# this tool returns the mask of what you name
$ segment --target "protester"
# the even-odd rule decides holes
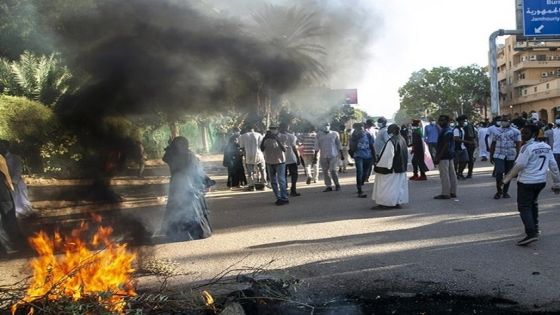
[[[375,147],[375,143],[378,132],[378,130],[375,126],[375,122],[371,119],[367,119],[365,125],[365,131],[369,134],[371,135],[374,140],[374,149]],[[371,163],[368,168],[364,170],[365,174],[366,174],[365,178],[365,182],[369,182],[369,179],[372,173],[373,168],[373,164],[375,163],[377,157],[374,155]]]
[[[446,115],[441,115],[438,119],[438,124],[441,129],[440,135],[438,137],[438,142],[436,152],[436,156],[434,160],[434,164],[438,165],[442,189],[441,194],[434,197],[434,199],[445,199],[456,198],[457,186],[457,180],[453,161],[455,153],[455,141],[452,128],[450,126],[450,118]]]
[[[21,157],[12,153],[10,150],[10,143],[6,140],[0,140],[0,154],[5,157],[13,186],[13,200],[17,217],[26,217],[32,215],[33,211],[31,202],[28,196],[28,188],[22,176],[22,170],[23,170]]]
[[[555,121],[556,128],[553,129],[553,153],[556,161],[559,166],[560,164],[560,116],[558,116]]]
[[[245,158],[246,178],[247,178],[248,186],[247,190],[252,191],[256,191],[256,185],[258,184],[267,185],[266,178],[265,163],[264,156],[260,148],[263,140],[263,136],[260,132],[255,132],[256,128],[255,124],[251,124],[246,127],[246,132],[239,137],[239,145]]]
[[[560,172],[549,145],[545,143],[535,141],[539,131],[538,127],[534,125],[528,125],[521,131],[522,139],[525,143],[522,148],[513,168],[504,178],[502,186],[507,185],[513,178],[517,176],[517,203],[519,213],[525,228],[526,237],[516,243],[520,246],[525,246],[537,240],[540,233],[539,229],[538,210],[538,197],[540,193],[546,185],[548,169],[550,169],[554,182],[552,189],[556,194],[560,194]]]
[[[356,170],[356,181],[358,197],[365,198],[368,196],[364,193],[362,188],[367,177],[369,177],[367,170],[371,168],[375,154],[374,145],[374,139],[372,135],[365,131],[362,123],[355,123],[353,126],[354,131],[352,134],[350,141],[350,147],[349,154],[354,159]]]
[[[387,121],[384,117],[380,117],[377,121],[378,127],[379,129],[375,138],[375,148],[376,156],[377,154],[376,160],[378,160],[382,150],[385,144],[388,140],[390,137],[387,131]]]
[[[440,128],[436,123],[433,118],[434,117],[429,117],[428,119],[429,123],[428,125],[424,127],[424,134],[425,138],[424,139],[427,144],[428,144],[429,152],[433,161],[434,157],[435,159],[437,145],[438,143],[438,139],[440,132]]]
[[[465,116],[460,116],[457,121],[457,124],[453,130],[454,139],[455,143],[455,150],[454,167],[455,165],[457,179],[466,179],[463,174],[464,170],[467,165],[468,161],[468,156],[467,149],[466,145],[469,144],[465,138]]]
[[[399,125],[393,124],[388,127],[388,134],[391,136],[382,149],[379,159],[374,169],[376,175],[372,198],[376,204],[372,209],[382,209],[401,208],[401,205],[408,203],[408,184],[406,175],[408,160],[408,153],[406,141],[400,134]]]
[[[4,254],[9,255],[16,254],[18,251],[14,244],[14,236],[7,229],[8,226],[13,223],[11,217],[13,212],[15,214],[15,208],[11,193],[14,190],[12,180],[10,176],[7,163],[4,157],[0,155],[0,248]]]
[[[458,121],[462,124],[462,127],[464,135],[464,143],[466,148],[467,156],[467,162],[468,172],[466,178],[468,179],[472,178],[474,166],[475,159],[474,154],[477,147],[477,143],[478,137],[476,129],[472,123],[468,119],[467,115],[462,115],[458,117]]]
[[[400,134],[406,142],[407,146],[410,146],[411,140],[410,130],[407,124],[402,124],[400,128]]]
[[[286,174],[286,159],[285,154],[287,150],[287,144],[281,141],[281,137],[278,136],[278,128],[275,126],[271,126],[265,136],[261,145],[261,150],[263,151],[271,186],[276,198],[276,205],[281,206],[289,203],[287,191]]]
[[[301,139],[303,150],[301,157],[303,162],[305,171],[306,178],[306,184],[311,184],[312,180],[315,184],[318,180],[319,172],[319,167],[318,162],[314,161],[315,151],[315,143],[317,135],[314,127],[309,127],[306,133],[302,135]]]
[[[239,145],[239,137],[233,134],[229,139],[228,143],[224,149],[223,166],[227,168],[228,172],[228,176],[227,185],[230,189],[237,188],[241,188],[247,184],[243,164],[243,158],[241,149]]]
[[[481,161],[487,161],[488,159],[488,154],[489,156],[486,137],[488,132],[488,127],[486,123],[481,123],[479,128],[478,129],[478,135],[479,151],[479,155],[481,159]]]
[[[546,143],[552,148],[554,144],[554,126],[552,123],[548,123],[544,128],[544,133],[545,143]]]
[[[339,173],[346,173],[347,169],[347,167],[349,164],[349,143],[351,134],[351,130],[350,129],[346,130],[344,125],[343,127],[342,125],[340,135],[340,139],[342,150],[342,157],[339,162]]]
[[[297,144],[297,137],[293,134],[289,132],[289,125],[286,123],[281,123],[279,127],[279,140],[286,145],[287,149],[285,153],[286,161],[286,173],[290,172],[289,173],[291,179],[290,196],[295,197],[300,196],[300,193],[297,192],[298,168],[299,161],[300,159]]]
[[[168,164],[171,175],[168,198],[166,209],[162,223],[162,230],[169,239],[178,241],[181,240],[194,240],[209,237],[212,232],[208,216],[209,213],[204,195],[207,177],[204,172],[197,157],[189,149],[189,141],[184,137],[179,136],[173,139],[169,146],[165,149],[165,153],[163,157],[163,161]]]
[[[409,180],[419,181],[423,181],[427,180],[426,173],[429,170],[425,163],[424,156],[425,156],[422,129],[420,122],[420,120],[416,119],[412,121],[412,148],[411,152],[413,156],[412,157],[413,175]],[[418,172],[420,172],[420,176],[418,176]]]
[[[501,185],[503,176],[509,172],[513,166],[521,145],[521,134],[519,130],[512,127],[509,117],[510,116],[504,115],[501,121],[501,128],[496,128],[492,133],[492,144],[490,149],[491,157],[491,163],[495,164],[495,169],[497,189],[494,199],[506,198],[510,198],[512,197],[508,194],[509,184]]]
[[[325,123],[317,135],[315,146],[315,156],[314,161],[317,161],[317,155],[320,154],[320,164],[323,171],[324,181],[326,187],[322,192],[328,192],[332,191],[332,183],[334,180],[335,188],[338,192],[341,188],[337,173],[337,168],[339,159],[344,159],[342,153],[342,149],[338,132],[330,130],[330,123]]]

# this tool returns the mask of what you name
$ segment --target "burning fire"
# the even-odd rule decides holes
[[[111,241],[112,228],[100,226],[88,242],[85,234],[88,229],[87,223],[82,223],[79,228],[73,230],[69,236],[63,236],[59,233],[55,233],[53,239],[42,231],[29,239],[31,245],[40,256],[31,261],[33,276],[25,298],[20,302],[12,306],[12,313],[16,312],[18,306],[42,299],[49,301],[53,301],[65,298],[77,301],[86,298],[94,298],[108,310],[117,313],[123,313],[125,305],[125,297],[136,295],[131,278],[131,274],[134,270],[131,265],[137,256],[127,249],[127,244],[118,244]],[[54,254],[61,249],[64,254],[58,256]],[[94,217],[94,221],[100,222],[100,217]],[[32,308],[29,313],[34,313]]]

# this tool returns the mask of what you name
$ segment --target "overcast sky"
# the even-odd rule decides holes
[[[491,33],[498,29],[515,29],[515,0],[369,0],[372,10],[382,17],[383,21],[377,36],[371,48],[373,55],[368,66],[364,67],[364,74],[358,86],[360,107],[367,111],[370,115],[383,115],[390,118],[399,108],[398,88],[406,83],[412,72],[425,68],[428,69],[439,66],[457,67],[473,64],[484,66],[488,64],[488,39]]]

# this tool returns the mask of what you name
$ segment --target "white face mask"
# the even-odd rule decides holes
[[[431,125],[435,125],[435,121],[431,121],[430,124]]]
[[[455,127],[455,123],[450,123],[450,125],[449,123],[450,127],[454,128]]]
[[[501,125],[501,121],[496,121],[495,125],[498,127],[502,126]]]
[[[501,127],[503,128],[507,128],[510,127],[510,122],[508,121],[502,121],[501,123]]]
[[[560,119],[556,119],[555,122],[555,124],[560,126]]]

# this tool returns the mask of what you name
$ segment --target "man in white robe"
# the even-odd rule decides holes
[[[397,124],[393,124],[388,127],[388,133],[390,137],[381,151],[376,165],[374,169],[376,173],[372,197],[376,204],[372,209],[384,209],[401,208],[401,205],[408,203],[408,179],[406,174],[408,161],[408,154],[406,142],[400,134],[400,130]]]

